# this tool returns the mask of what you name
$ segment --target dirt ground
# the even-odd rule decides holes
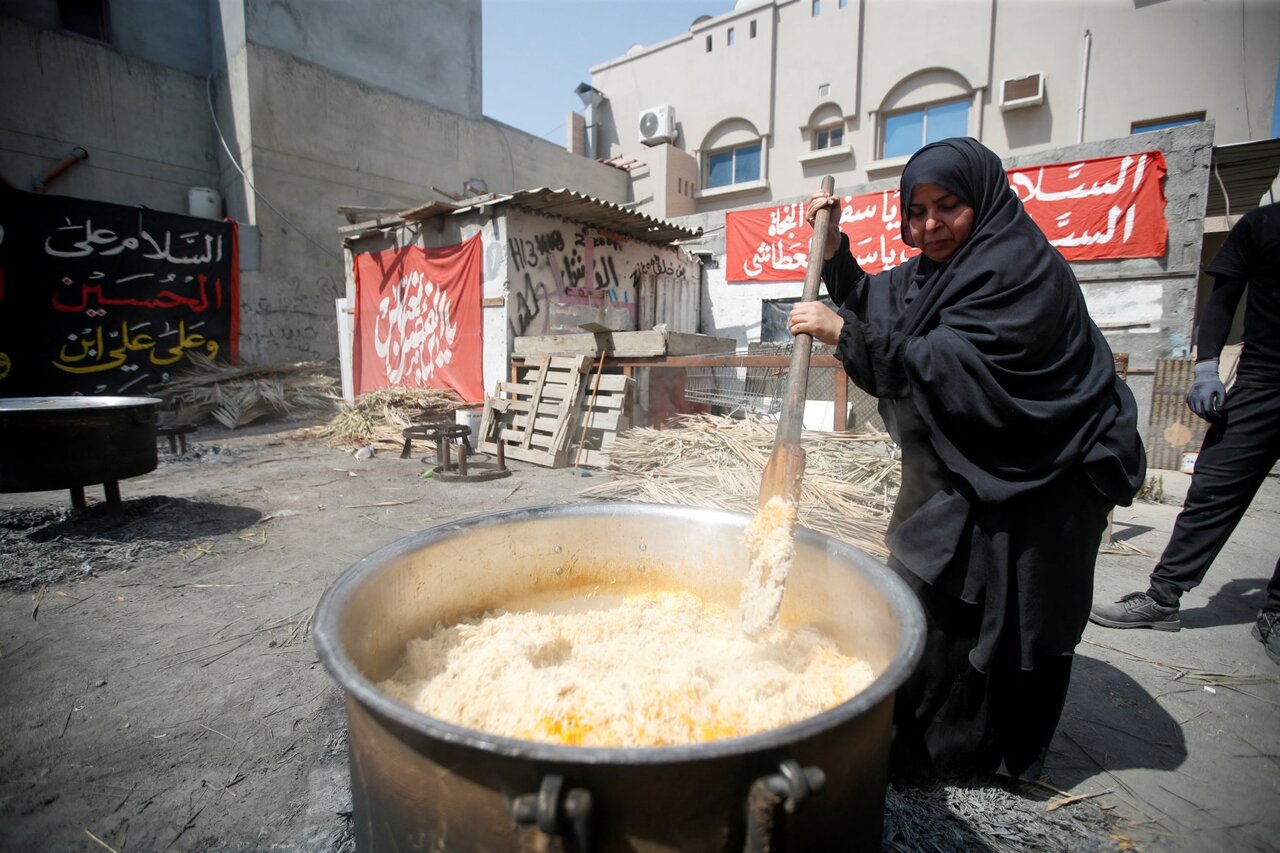
[[[180,456],[163,451],[156,472],[121,482],[124,512],[108,516],[96,505],[72,514],[67,492],[0,495],[0,850],[346,850],[352,847],[342,691],[320,665],[308,631],[312,613],[325,588],[352,564],[385,544],[438,523],[482,512],[572,501],[578,492],[607,478],[510,462],[512,477],[484,482],[450,483],[424,478],[423,448],[408,460],[386,451],[364,461],[306,436],[305,424],[277,424],[234,431],[203,427]],[[1188,601],[1181,634],[1088,630],[1065,716],[1048,765],[1048,784],[1079,799],[1050,812],[1043,802],[1000,792],[908,791],[893,800],[899,824],[909,805],[955,826],[956,849],[1276,850],[1280,837],[1280,672],[1247,633],[1280,539],[1280,480],[1273,476],[1205,585]],[[1166,473],[1167,501],[1117,511],[1115,533],[1130,552],[1100,557],[1097,584],[1100,598],[1138,589],[1168,535],[1187,477]],[[1009,816],[1007,845],[974,815],[975,803],[998,801]]]

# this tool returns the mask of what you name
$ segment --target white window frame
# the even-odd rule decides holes
[[[883,157],[883,140],[885,120],[887,116],[900,114],[967,99],[969,104],[967,134],[981,142],[982,134],[981,96],[983,89],[972,89],[968,94],[950,98],[916,104],[889,111],[885,110],[874,110],[870,112],[872,131],[868,139],[868,160],[865,167],[869,176],[875,179],[886,177],[898,170],[910,159],[910,155],[891,157]]]

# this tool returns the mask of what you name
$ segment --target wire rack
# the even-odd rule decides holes
[[[685,399],[724,408],[727,414],[744,413],[771,415],[781,411],[785,386],[786,368],[728,366],[716,367],[687,368],[686,373]],[[789,349],[777,348],[776,352],[787,353]],[[750,354],[757,355],[763,352],[752,350]],[[772,354],[776,351],[771,347],[768,352]]]

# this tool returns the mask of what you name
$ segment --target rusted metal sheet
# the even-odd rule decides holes
[[[696,275],[692,278],[682,278],[647,274],[640,277],[637,296],[639,302],[638,319],[638,329],[652,329],[664,323],[668,330],[674,332],[697,333],[699,329],[701,304],[699,280]]]

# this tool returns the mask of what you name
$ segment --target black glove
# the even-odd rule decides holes
[[[1194,367],[1194,383],[1187,396],[1187,405],[1198,417],[1211,422],[1219,421],[1222,417],[1221,407],[1225,399],[1226,389],[1219,376],[1219,359],[1213,358],[1196,363]]]

